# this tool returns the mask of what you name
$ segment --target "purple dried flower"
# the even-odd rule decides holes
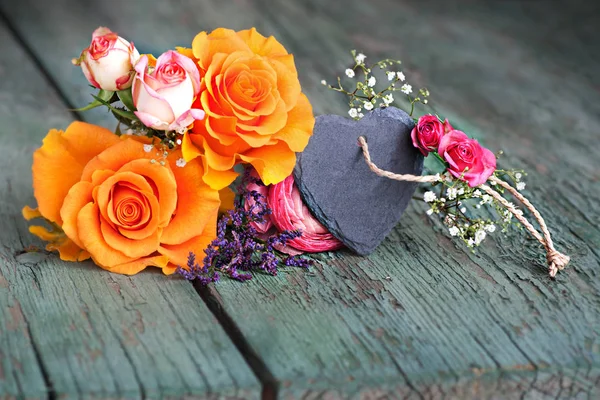
[[[219,219],[217,226],[217,237],[206,247],[202,267],[197,263],[195,255],[191,252],[187,264],[188,270],[177,267],[177,273],[189,280],[197,279],[203,285],[219,280],[219,272],[234,280],[245,281],[252,279],[252,271],[262,271],[271,275],[277,275],[279,265],[294,267],[307,268],[312,264],[312,260],[296,256],[288,257],[282,260],[278,254],[275,246],[285,246],[288,241],[301,236],[300,230],[282,232],[272,236],[264,241],[250,222],[261,223],[265,221],[265,216],[272,212],[268,205],[265,197],[255,190],[249,191],[246,188],[249,182],[263,185],[261,181],[251,175],[250,170],[247,169],[238,188],[239,195],[234,204],[234,209],[230,210]],[[254,203],[247,211],[243,204],[251,198]]]

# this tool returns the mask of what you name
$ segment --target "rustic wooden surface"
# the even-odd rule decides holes
[[[600,381],[600,201],[600,101],[599,7],[591,2],[509,1],[505,2],[342,1],[124,1],[81,2],[75,1],[0,0],[0,9],[18,43],[2,30],[0,42],[11,57],[2,57],[0,72],[13,83],[0,85],[0,117],[3,122],[3,170],[2,203],[0,306],[0,396],[86,395],[101,397],[130,397],[214,393],[255,394],[257,385],[248,368],[261,380],[264,397],[297,398],[598,398]],[[506,151],[500,165],[527,168],[527,195],[537,204],[557,238],[557,246],[573,256],[571,266],[553,282],[545,276],[541,248],[525,235],[515,232],[504,238],[497,234],[474,254],[450,239],[424,215],[425,206],[415,201],[403,218],[400,225],[375,253],[366,259],[343,252],[328,256],[310,273],[290,270],[276,278],[261,276],[248,284],[224,281],[196,295],[190,285],[147,272],[131,279],[107,274],[89,266],[73,267],[47,255],[37,260],[13,253],[16,248],[39,243],[27,234],[17,212],[22,204],[32,203],[28,157],[50,126],[64,127],[72,117],[64,108],[80,106],[89,100],[89,89],[80,71],[68,64],[88,42],[92,29],[104,24],[133,40],[141,51],[158,53],[174,45],[187,45],[198,31],[224,26],[239,29],[255,26],[263,33],[275,35],[296,57],[301,81],[317,113],[344,112],[342,99],[322,89],[320,79],[330,80],[346,66],[347,49],[357,48],[372,58],[399,57],[412,87],[429,86],[433,108],[491,148]],[[80,117],[112,128],[112,119],[98,111]],[[238,354],[206,308],[210,308],[238,346]],[[137,309],[146,320],[144,333],[137,332]]]

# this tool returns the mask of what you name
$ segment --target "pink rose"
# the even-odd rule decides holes
[[[139,52],[135,49],[134,45],[116,34],[109,29],[104,27],[99,27],[93,33],[93,37],[90,46],[83,50],[79,58],[72,61],[76,65],[81,65],[83,72],[87,79],[94,87],[110,91],[117,91],[129,88],[132,84],[134,73],[132,65],[138,60],[140,56]]]
[[[429,152],[437,150],[440,140],[444,134],[452,130],[451,126],[447,120],[442,124],[437,117],[432,115],[425,115],[420,118],[411,133],[412,142],[414,146],[419,149],[424,156],[427,156]]]
[[[313,217],[308,208],[304,205],[299,192],[294,182],[293,176],[289,176],[283,181],[275,185],[269,186],[268,204],[272,211],[271,220],[279,231],[290,230],[300,230],[303,235],[288,242],[289,246],[304,252],[313,252],[332,251],[343,247],[343,243],[337,239],[322,225]]]
[[[132,90],[133,101],[137,110],[135,114],[145,126],[158,130],[168,130],[181,131],[185,129],[196,120],[203,119],[205,114],[203,110],[190,108],[200,90],[200,75],[195,63],[189,58],[173,50],[164,53],[158,58],[154,69],[148,66],[148,57],[143,55],[135,67],[136,74]]]
[[[440,141],[438,152],[449,164],[448,170],[453,176],[468,182],[470,187],[475,187],[485,183],[496,169],[496,158],[491,151],[483,147],[475,140],[469,138],[463,131],[453,130],[444,135]]]

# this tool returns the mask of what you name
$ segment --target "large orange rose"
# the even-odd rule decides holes
[[[104,128],[75,121],[64,131],[51,130],[44,140],[43,146],[34,153],[33,172],[34,193],[38,204],[38,210],[24,209],[25,218],[40,216],[49,221],[53,228],[51,232],[41,227],[31,227],[31,232],[50,242],[49,248],[58,250],[62,260],[77,261],[91,257],[97,265],[114,273],[134,274],[151,265],[162,268],[164,273],[172,273],[177,265],[185,265],[189,251],[201,253],[215,236],[217,214],[220,202],[218,192],[202,182],[203,167],[199,161],[193,161],[182,167],[176,167],[176,161],[182,156],[180,151],[170,153],[166,159],[140,141],[132,138],[120,138]]]
[[[204,166],[204,181],[214,188],[219,189],[231,183],[237,175],[233,170],[235,164],[241,162],[252,164],[266,185],[278,183],[291,174],[296,160],[295,153],[303,151],[312,133],[314,118],[311,106],[306,96],[302,94],[293,57],[274,37],[265,38],[254,29],[237,32],[221,28],[210,33],[202,32],[193,39],[192,49],[178,49],[184,54],[195,59],[202,75],[201,90],[194,107],[203,109],[206,115],[204,120],[196,122],[192,130],[184,136],[182,148],[185,159],[189,161],[200,156]]]

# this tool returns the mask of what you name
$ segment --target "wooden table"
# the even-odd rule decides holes
[[[305,0],[301,1],[117,0],[0,0],[0,398],[251,398],[314,399],[455,398],[600,399],[600,144],[600,9],[590,1],[481,1]],[[50,127],[64,128],[76,118],[113,127],[112,117],[102,111],[80,114],[71,110],[90,101],[90,90],[80,70],[69,63],[89,42],[92,30],[103,24],[135,42],[140,51],[158,54],[175,45],[189,45],[196,32],[223,26],[240,29],[256,26],[262,33],[275,35],[295,56],[302,84],[317,113],[344,113],[343,100],[319,85],[346,67],[348,49],[357,48],[372,58],[395,57],[404,60],[403,69],[414,87],[429,86],[433,108],[490,148],[505,150],[501,165],[528,169],[527,193],[545,216],[560,248],[573,257],[568,269],[553,282],[547,277],[541,248],[524,233],[496,234],[474,254],[444,234],[441,227],[424,215],[425,205],[415,200],[389,238],[368,258],[341,251],[307,273],[293,270],[277,277],[259,276],[247,284],[227,280],[201,289],[183,280],[148,271],[131,278],[107,273],[89,263],[69,264],[46,252],[28,253],[25,249],[43,244],[29,233],[19,211],[23,205],[34,205],[31,186],[31,155]]]

